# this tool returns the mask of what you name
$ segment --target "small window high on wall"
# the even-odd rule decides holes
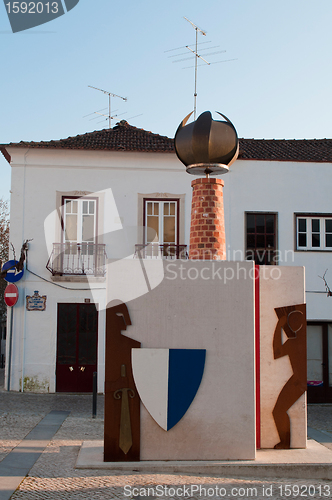
[[[332,251],[332,214],[328,215],[322,215],[296,214],[296,250],[322,251]]]
[[[277,236],[277,213],[253,212],[248,212],[245,214],[246,260],[254,260],[257,265],[277,265],[277,250],[276,246]]]

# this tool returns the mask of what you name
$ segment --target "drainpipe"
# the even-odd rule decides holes
[[[25,356],[25,348],[26,328],[26,309],[24,301],[25,299],[26,294],[26,290],[27,289],[23,288],[23,300],[24,314],[23,325],[22,344],[22,363],[21,374],[22,372],[21,379],[21,391],[23,394],[24,390],[24,376]]]

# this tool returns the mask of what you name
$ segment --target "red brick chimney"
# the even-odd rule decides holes
[[[192,200],[189,259],[210,260],[226,260],[226,248],[224,218],[223,191],[224,182],[218,178],[201,178],[193,180],[191,184],[193,189]]]

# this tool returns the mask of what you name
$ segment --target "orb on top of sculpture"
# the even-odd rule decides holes
[[[218,112],[226,121],[214,121],[210,112],[206,111],[199,116],[195,121],[185,125],[192,113],[188,114],[178,127],[175,136],[175,150],[177,155],[180,160],[186,167],[187,172],[194,175],[220,175],[229,171],[229,166],[236,160],[239,150],[239,142],[236,130],[231,121],[224,115]]]

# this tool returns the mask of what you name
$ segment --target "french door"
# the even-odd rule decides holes
[[[157,254],[168,255],[175,255],[177,251],[177,246],[179,243],[179,199],[166,199],[162,200],[158,199],[144,199],[144,210],[145,244],[149,244],[152,251]]]
[[[64,211],[63,215],[64,229],[64,236],[63,241],[66,243],[80,243],[88,247],[89,244],[95,243],[96,225],[96,199],[68,198],[63,198]]]
[[[69,198],[63,197],[63,212],[62,219],[63,227],[61,257],[62,257],[62,270],[64,274],[93,274],[96,266],[96,247],[97,219],[96,215],[97,209],[97,199]]]
[[[308,322],[307,329],[307,361],[308,403],[332,403],[332,324],[325,322]]]
[[[92,392],[93,386],[93,374],[97,369],[97,342],[98,320],[98,313],[94,304],[82,303],[59,303],[58,308],[57,335],[56,387],[56,392]]]

